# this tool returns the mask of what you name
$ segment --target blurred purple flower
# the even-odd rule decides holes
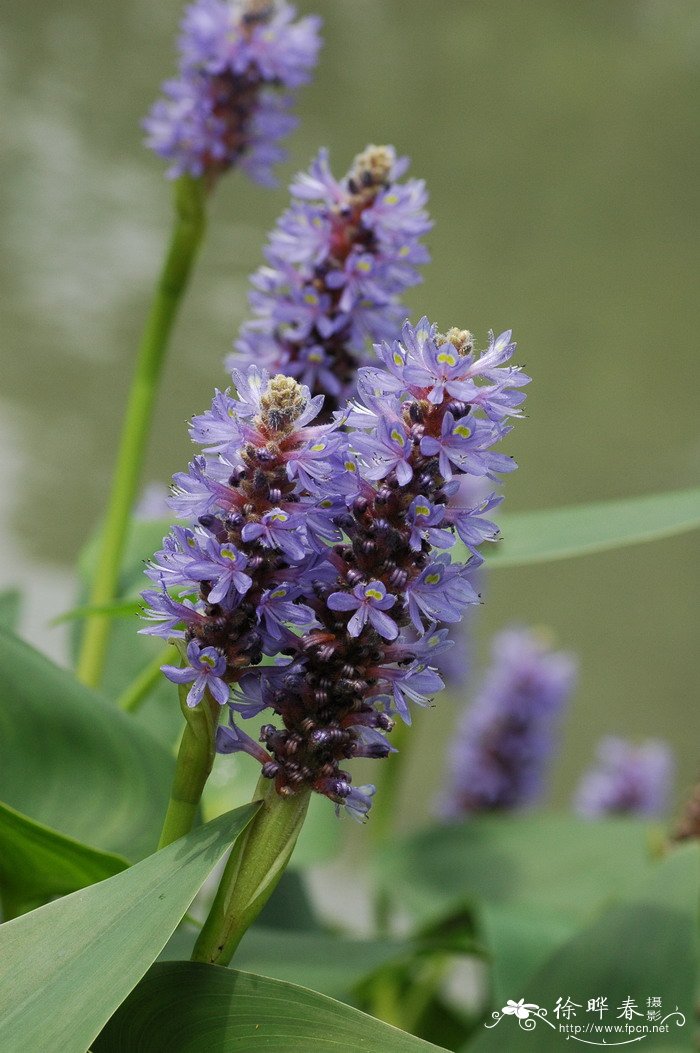
[[[653,817],[662,816],[667,808],[674,767],[673,753],[667,743],[657,740],[650,740],[638,745],[619,737],[607,736],[599,742],[596,752],[597,762],[582,778],[575,793],[574,806],[577,813],[590,819],[610,815],[633,815]]]
[[[527,629],[513,628],[495,635],[492,645],[492,664],[473,703],[464,713],[458,725],[450,753],[448,782],[439,803],[439,811],[447,819],[487,812],[512,810],[532,803],[541,793],[549,759],[553,751],[557,725],[574,686],[577,665],[570,654],[554,651],[537,633]]]
[[[308,81],[320,46],[320,19],[311,16],[295,22],[296,10],[289,4],[275,0],[195,0],[185,11],[179,43],[180,63],[179,77],[163,83],[163,97],[154,104],[144,123],[148,146],[171,163],[167,173],[171,179],[187,174],[196,178],[204,175],[210,183],[224,171],[234,166],[242,167],[252,179],[264,185],[277,185],[271,169],[286,156],[277,143],[297,125],[290,112],[294,101],[293,89]]]

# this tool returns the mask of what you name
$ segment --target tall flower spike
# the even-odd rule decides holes
[[[430,259],[420,239],[432,226],[425,210],[426,194],[423,181],[397,182],[408,166],[407,159],[397,159],[393,147],[369,145],[355,160],[346,178],[337,182],[329,170],[327,151],[321,151],[308,172],[299,176],[291,186],[292,203],[273,231],[266,251],[267,263],[253,276],[250,303],[256,318],[243,326],[235,347],[243,359],[295,377],[316,393],[325,393],[327,415],[353,393],[357,368],[365,359],[365,343],[394,337],[406,313],[399,300],[406,289],[420,281],[416,266]],[[235,365],[240,358],[234,355],[228,364]]]
[[[555,729],[574,686],[576,667],[572,655],[553,651],[537,633],[523,629],[510,629],[495,636],[492,645],[492,665],[473,704],[466,711],[457,728],[449,759],[449,777],[439,805],[439,813],[447,819],[487,812],[512,810],[533,803],[542,792],[544,778],[555,741]]]
[[[619,737],[607,736],[600,741],[596,750],[597,762],[582,778],[575,795],[574,806],[577,813],[587,818],[594,818],[615,815],[662,816],[667,808],[674,765],[672,752],[666,743],[652,739],[637,746]]]
[[[263,774],[275,779],[278,792],[288,796],[309,785],[360,819],[368,813],[373,788],[354,789],[343,762],[354,757],[386,757],[391,749],[386,737],[397,715],[410,724],[412,704],[425,706],[444,685],[434,662],[451,644],[437,622],[456,623],[478,598],[469,578],[481,559],[476,550],[480,542],[493,539],[497,530],[482,514],[498,502],[491,496],[463,507],[457,475],[489,476],[514,467],[512,460],[489,449],[507,432],[502,418],[515,413],[523,398],[517,389],[528,379],[513,366],[496,373],[515,350],[508,335],[495,341],[480,359],[462,331],[452,330],[444,338],[424,318],[417,329],[404,325],[403,343],[379,346],[378,353],[391,363],[391,370],[360,370],[362,402],[349,407],[346,450],[338,451],[347,475],[333,477],[345,498],[328,498],[331,520],[344,539],[319,550],[319,561],[298,579],[317,621],[286,651],[289,661],[273,670],[262,669],[255,699],[263,698],[280,720],[262,726],[261,738],[272,760],[263,765]],[[428,399],[435,386],[432,377],[408,373],[423,367],[432,348],[437,356],[461,361],[451,372],[462,394],[470,393],[475,407],[450,397]],[[426,437],[444,434],[444,420],[460,422],[448,475],[437,450],[425,442]],[[470,551],[467,563],[452,562],[448,550],[460,535]],[[246,713],[232,704],[230,718],[234,741],[237,716]],[[231,735],[222,731],[222,747],[230,751]]]
[[[441,347],[441,356],[463,357],[461,382],[473,393],[475,408],[449,397],[431,400],[432,381],[410,381],[398,372],[365,371],[361,384],[364,402],[351,406],[327,425],[311,425],[323,402],[292,378],[268,375],[254,366],[233,376],[239,398],[218,391],[209,412],[193,420],[192,436],[205,450],[176,481],[173,506],[180,515],[199,519],[194,529],[175,527],[147,573],[161,589],[147,592],[149,633],[180,634],[187,642],[191,671],[164,670],[174,680],[192,684],[188,701],[194,705],[204,689],[221,702],[221,685],[240,684],[228,705],[229,725],[218,729],[217,746],[221,753],[244,752],[257,759],[280,795],[291,796],[306,788],[324,794],[358,820],[367,817],[374,789],[370,784],[355,788],[343,764],[354,757],[386,757],[392,749],[386,738],[397,715],[410,724],[412,704],[425,706],[444,685],[434,662],[451,644],[438,622],[456,623],[478,597],[468,577],[481,560],[476,546],[494,537],[497,528],[481,514],[496,503],[492,497],[467,507],[459,501],[459,475],[489,476],[514,467],[512,460],[489,449],[506,431],[503,421],[515,388],[525,381],[516,368],[497,373],[489,351],[485,372],[460,335],[442,337],[424,319],[419,330],[404,326],[404,344],[392,346],[403,367],[417,364],[413,348]],[[426,448],[425,438],[443,434],[443,420],[460,421],[447,476],[439,449]],[[237,724],[270,709],[276,718],[260,728],[261,749]],[[469,553],[467,563],[452,562],[449,552],[459,534]],[[499,337],[499,362],[510,358],[515,346]],[[494,422],[488,418],[491,389],[500,407]],[[277,664],[254,670],[263,654],[277,657]],[[184,591],[184,604],[170,596],[172,589]],[[339,430],[347,420],[354,431]]]
[[[175,178],[185,174],[195,177],[205,176],[210,183],[230,167],[240,166],[254,180],[265,185],[277,185],[271,169],[286,156],[278,144],[297,124],[291,113],[295,89],[309,80],[320,45],[320,18],[307,17],[295,22],[295,9],[287,3],[274,0],[196,0],[186,9],[179,42],[180,68],[178,77],[163,84],[163,97],[155,103],[144,123],[148,146],[169,161],[168,177]]]

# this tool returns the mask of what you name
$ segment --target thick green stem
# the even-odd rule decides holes
[[[205,224],[204,189],[202,181],[183,176],[175,182],[175,222],[170,243],[139,347],[136,369],[127,405],[109,502],[101,537],[98,562],[89,597],[89,605],[106,605],[116,598],[128,524],[140,482],[153,408],[170,333],[202,238]],[[101,682],[112,619],[105,616],[95,615],[87,619],[77,669],[79,680],[95,688]]]
[[[179,653],[176,647],[169,645],[164,650],[160,651],[133,681],[128,686],[117,699],[117,706],[127,712],[136,712],[153,688],[161,679],[161,667],[166,664],[171,664],[177,660]]]
[[[163,848],[189,832],[194,822],[205,785],[212,768],[215,755],[215,735],[221,707],[205,692],[203,699],[196,707],[189,709],[186,704],[186,696],[189,685],[185,684],[179,687],[180,704],[187,721],[179,748],[170,799],[158,847]]]
[[[226,966],[229,962],[243,935],[262,909],[277,885],[290,858],[307,811],[311,790],[305,789],[289,799],[277,795],[273,781],[260,777],[253,800],[262,801],[260,809],[231,852],[209,914],[195,945],[191,960]]]

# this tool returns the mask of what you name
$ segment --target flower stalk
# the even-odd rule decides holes
[[[261,775],[252,801],[261,801],[260,809],[242,837],[231,852],[212,906],[195,945],[191,960],[224,966],[228,965],[245,932],[259,914],[279,882],[291,856],[308,809],[311,790],[309,786],[290,796],[282,796],[276,792],[275,784]]]
[[[127,531],[142,472],[154,404],[171,330],[203,236],[205,225],[205,192],[202,180],[183,175],[174,182],[175,221],[169,246],[142,337],[122,431],[111,493],[101,537],[98,562],[89,597],[89,605],[108,605],[116,596]],[[77,670],[79,679],[88,686],[98,687],[103,674],[112,619],[103,615],[93,615],[86,621]]]

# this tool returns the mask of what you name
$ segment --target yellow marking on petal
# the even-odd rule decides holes
[[[395,429],[391,431],[390,436],[392,440],[402,447],[405,445],[405,441],[402,435]]]
[[[212,658],[211,656],[205,655],[200,655],[200,664],[204,664],[210,667],[210,668],[214,668],[216,663],[216,659]]]
[[[394,362],[397,366],[402,366],[404,361],[402,356],[396,351],[393,356]]]
[[[445,351],[442,351],[437,357],[437,361],[442,364],[447,364],[450,366],[454,366],[456,363],[456,357],[455,355]]]
[[[351,461],[347,461],[344,465],[347,471],[353,472],[357,470],[355,463]],[[330,507],[330,503],[329,501],[328,507]]]
[[[439,583],[441,579],[440,573],[434,573],[427,576],[425,580],[427,584],[432,585]]]
[[[237,561],[239,553],[230,548],[221,548],[221,555],[222,557],[233,561]]]
[[[379,591],[375,589],[367,588],[365,591],[365,597],[371,599],[380,600],[383,598],[383,594]]]
[[[402,246],[399,250],[398,255],[401,257],[406,257],[410,252],[410,247],[408,246]]]
[[[283,512],[277,512],[270,515],[270,520],[273,521],[285,522],[288,518],[287,514]]]
[[[304,300],[307,304],[314,305],[318,304],[318,297],[314,292],[309,292],[304,295]]]
[[[419,343],[425,342],[429,337],[429,331],[425,329],[418,329],[416,332],[416,338]]]
[[[472,434],[470,429],[465,425],[456,425],[453,430],[453,434],[459,436],[463,438],[468,438]]]
[[[366,260],[360,260],[356,265],[356,269],[365,273],[367,273],[371,270],[372,266],[371,262]]]
[[[310,447],[311,452],[319,452],[323,451],[326,447],[326,443],[317,443]]]
[[[270,594],[271,598],[275,599],[284,597],[287,593],[287,590],[282,587],[275,590]]]
[[[427,517],[430,513],[430,509],[426,506],[416,506],[416,513],[421,516]]]
[[[428,641],[429,646],[434,646],[439,643],[440,639],[439,635],[435,635],[431,637],[430,637]]]
[[[399,199],[396,194],[389,194],[384,197],[383,201],[385,204],[394,205],[398,203]]]

